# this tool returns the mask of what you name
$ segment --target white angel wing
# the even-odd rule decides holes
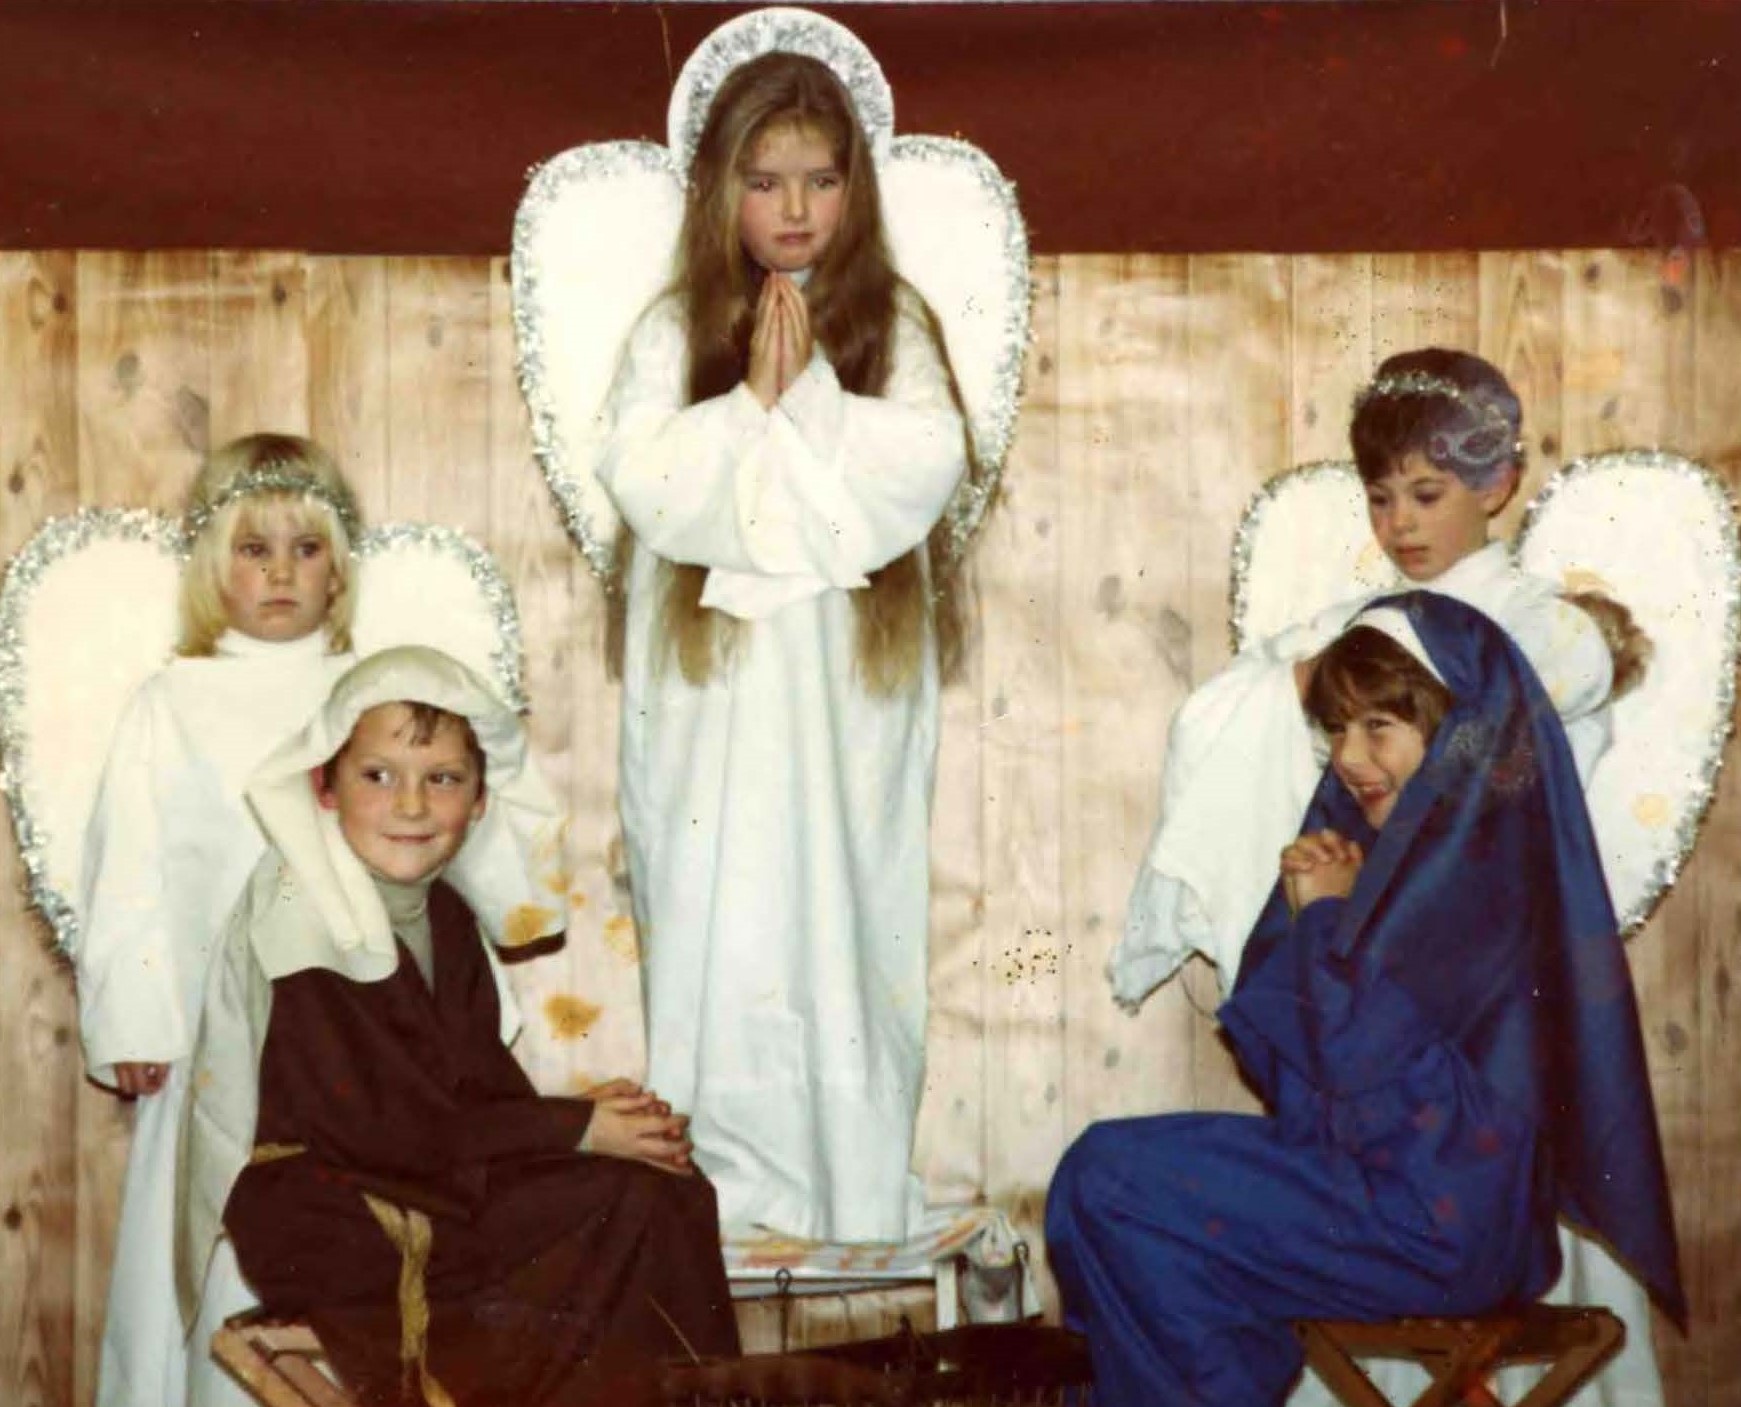
[[[878,171],[887,229],[897,269],[922,293],[941,323],[984,473],[979,484],[964,484],[948,511],[958,552],[966,547],[991,501],[1014,430],[1030,323],[1030,289],[1027,236],[1012,186],[986,154],[964,141],[928,136],[896,137],[890,158]]]
[[[535,169],[516,216],[512,256],[513,305],[521,388],[528,404],[538,460],[570,532],[594,572],[607,579],[613,571],[618,515],[593,473],[604,443],[603,409],[626,339],[636,320],[667,283],[682,209],[682,181],[667,149],[645,142],[611,142],[572,148]]]
[[[1590,811],[1622,931],[1635,931],[1673,882],[1696,841],[1730,729],[1741,610],[1741,567],[1734,505],[1718,479],[1688,459],[1654,450],[1600,454],[1564,466],[1532,501],[1516,546],[1520,565],[1573,591],[1598,591],[1626,605],[1655,646],[1644,684],[1614,705],[1614,742],[1600,762],[1589,786]]]
[[[1267,481],[1247,505],[1234,535],[1230,584],[1230,630],[1235,651],[1308,620],[1332,605],[1398,584],[1397,574],[1374,540],[1368,523],[1363,486],[1352,462],[1326,461],[1299,466]]]
[[[504,701],[520,712],[528,707],[523,685],[521,625],[513,595],[491,554],[461,531],[435,525],[398,523],[383,525],[366,533],[358,545],[359,580],[352,636],[359,656],[396,645],[425,645],[447,653],[493,684]]]
[[[178,523],[145,510],[88,509],[44,524],[13,559],[0,590],[0,759],[30,900],[46,918],[63,953],[77,945],[75,902],[81,871],[85,831],[118,717],[136,686],[168,660],[176,639],[182,536]]]

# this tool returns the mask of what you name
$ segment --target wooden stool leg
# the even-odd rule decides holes
[[[1504,1407],[1485,1385],[1483,1379],[1516,1337],[1519,1327],[1517,1321],[1507,1318],[1484,1324],[1453,1351],[1444,1356],[1435,1373],[1435,1382],[1415,1399],[1413,1407],[1458,1407],[1461,1403],[1473,1407]]]
[[[1308,1363],[1343,1407],[1393,1407],[1353,1358],[1315,1323],[1303,1322],[1296,1326],[1304,1347]]]
[[[1621,1350],[1626,1334],[1624,1323],[1611,1313],[1604,1311],[1589,1316],[1590,1338],[1584,1343],[1564,1352],[1529,1392],[1519,1400],[1515,1407],[1558,1407],[1589,1377]]]

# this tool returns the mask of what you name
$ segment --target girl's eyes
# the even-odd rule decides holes
[[[234,550],[237,555],[247,558],[257,558],[267,555],[267,549],[264,542],[257,540],[247,540],[235,544]]]
[[[327,545],[324,539],[318,537],[299,540],[295,547],[299,556],[309,560],[316,559],[325,554]]]
[[[814,188],[825,191],[834,189],[840,185],[840,178],[832,173],[818,175],[812,178],[812,184]]]
[[[747,190],[758,193],[767,193],[775,190],[775,183],[771,178],[761,177],[751,177],[746,180]]]

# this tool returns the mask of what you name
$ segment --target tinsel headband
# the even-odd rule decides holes
[[[217,514],[234,502],[260,494],[272,494],[316,498],[328,507],[341,524],[353,545],[361,535],[361,520],[354,500],[347,487],[329,483],[308,472],[281,461],[269,461],[261,466],[236,475],[215,495],[190,507],[183,521],[184,532],[190,542],[201,534]]]
[[[1353,402],[1356,413],[1374,400],[1428,397],[1449,400],[1467,412],[1476,422],[1476,427],[1467,434],[1498,433],[1508,438],[1511,456],[1521,455],[1525,446],[1518,436],[1518,424],[1498,401],[1470,390],[1445,377],[1416,370],[1405,372],[1380,374],[1358,392]]]

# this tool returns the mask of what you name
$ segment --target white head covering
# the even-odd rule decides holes
[[[1376,606],[1363,611],[1350,622],[1348,629],[1364,626],[1371,628],[1387,636],[1407,651],[1442,686],[1446,682],[1433,662],[1418,634],[1404,611],[1393,606]]]
[[[319,806],[310,773],[340,752],[363,713],[385,703],[426,703],[463,718],[471,725],[486,759],[486,809],[443,874],[465,898],[484,929],[500,945],[513,947],[562,930],[567,923],[567,879],[563,856],[564,812],[529,758],[523,722],[477,675],[444,653],[424,646],[400,646],[378,652],[359,662],[339,680],[323,709],[259,768],[246,793],[263,831],[282,861],[278,882],[281,901],[257,916],[252,944],[268,978],[320,966],[366,982],[391,975],[398,960],[387,912],[372,877],[343,839],[336,814]]]

